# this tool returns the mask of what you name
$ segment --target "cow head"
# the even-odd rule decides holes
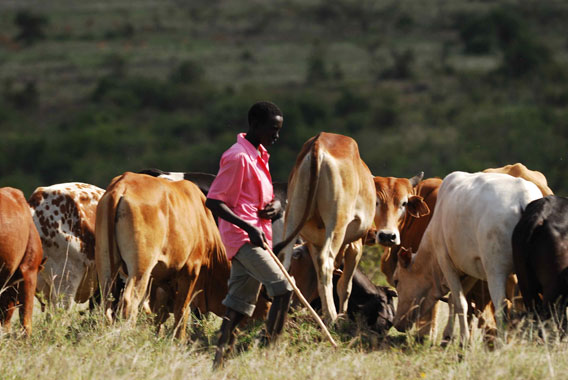
[[[432,260],[436,258],[420,248],[418,253],[414,253],[402,247],[398,250],[398,260],[397,267],[394,274],[394,282],[398,296],[398,301],[397,308],[393,323],[394,327],[400,331],[406,331],[422,316],[430,313],[435,304],[442,296],[441,288],[432,275]]]
[[[423,171],[419,174],[409,179],[404,178],[384,177],[374,177],[377,196],[375,217],[374,220],[377,231],[376,238],[379,244],[389,247],[399,245],[401,240],[399,228],[406,216],[418,218],[429,214],[430,210],[421,196],[416,195],[415,188],[423,177]]]
[[[394,298],[397,297],[397,293],[392,288],[385,286],[376,286],[376,292],[365,304],[361,306],[361,314],[366,317],[368,326],[377,333],[386,333],[393,324],[393,321],[395,313]]]

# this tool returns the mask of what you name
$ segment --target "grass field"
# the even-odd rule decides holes
[[[445,348],[428,342],[421,344],[414,341],[411,333],[403,335],[392,330],[387,337],[381,337],[359,326],[356,322],[341,321],[332,333],[340,346],[335,350],[324,339],[304,310],[292,315],[278,345],[260,349],[254,340],[263,325],[256,323],[241,332],[235,349],[240,352],[230,355],[223,368],[213,373],[211,367],[214,349],[215,333],[221,323],[219,318],[210,316],[201,321],[194,321],[192,339],[186,342],[176,341],[166,328],[157,336],[148,316],[142,316],[135,327],[119,322],[111,326],[104,321],[99,310],[90,315],[76,309],[68,312],[60,311],[42,313],[36,312],[32,338],[24,339],[15,332],[0,335],[0,379],[165,379],[328,379],[332,378],[367,379],[564,379],[568,370],[568,346],[565,340],[561,342],[554,330],[548,329],[541,339],[538,335],[538,328],[527,324],[507,333],[494,349],[489,349],[482,341],[479,330],[475,330],[471,343],[465,348],[454,342]]]
[[[256,321],[241,329],[234,352],[228,356],[224,368],[212,373],[211,366],[221,318],[211,314],[202,320],[192,318],[188,326],[189,338],[185,343],[173,338],[171,317],[158,335],[150,317],[141,312],[136,326],[121,321],[109,326],[98,307],[93,313],[87,313],[85,305],[75,305],[70,311],[48,310],[42,313],[36,301],[32,336],[27,339],[20,335],[18,318],[14,317],[11,333],[0,332],[0,380],[37,378],[44,379],[265,379],[328,379],[332,378],[367,379],[564,379],[568,370],[568,342],[560,337],[555,328],[522,321],[512,327],[492,345],[485,344],[480,328],[474,327],[470,344],[464,347],[456,340],[444,348],[440,344],[443,326],[448,313],[444,304],[439,312],[440,320],[433,340],[420,343],[415,339],[415,330],[400,334],[393,328],[384,336],[380,336],[357,321],[341,320],[330,330],[339,347],[335,349],[327,342],[306,310],[297,310],[291,314],[279,343],[272,347],[260,348],[255,340],[263,327],[263,322]],[[366,249],[360,268],[376,283],[386,283],[376,263],[380,252],[376,249]]]

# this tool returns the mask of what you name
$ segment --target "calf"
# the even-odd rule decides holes
[[[369,328],[379,333],[384,333],[392,326],[392,322],[394,315],[394,297],[396,297],[396,292],[388,287],[374,285],[367,276],[366,276],[357,268],[354,273],[352,291],[348,304],[347,313],[351,319],[355,319],[357,315],[361,315]],[[314,308],[321,308],[321,301],[318,294],[316,272],[306,244],[303,244],[295,247],[291,262],[290,270],[290,274],[294,277],[296,284],[306,299],[311,303]],[[334,293],[334,300],[338,301],[337,288],[337,283],[340,277],[341,272],[336,270],[333,277]],[[351,243],[347,249],[355,249],[350,246],[356,243]]]
[[[45,269],[39,274],[37,292],[53,304],[60,301],[64,307],[69,307],[73,302],[82,303],[88,301],[96,294],[97,282],[94,254],[95,244],[95,218],[98,201],[105,191],[93,185],[82,183],[64,183],[45,187],[38,187],[30,197],[28,202],[31,209],[34,222],[40,235],[45,260]]]
[[[32,314],[38,274],[42,260],[42,248],[40,239],[31,217],[27,203],[21,191],[13,188],[0,188],[0,321],[5,328],[9,328],[12,315],[16,307],[20,304],[24,307],[20,312],[20,318],[26,334],[30,335],[32,331]]]
[[[399,260],[394,278],[399,298],[394,324],[397,329],[404,331],[421,315],[429,313],[437,301],[450,291],[453,309],[458,316],[462,339],[466,340],[470,337],[466,322],[467,304],[465,295],[478,279],[487,281],[492,302],[495,306],[498,327],[501,323],[507,278],[513,270],[512,254],[510,241],[513,229],[519,218],[522,210],[529,202],[542,196],[540,190],[530,182],[504,174],[455,172],[448,175],[441,185],[435,211],[422,239],[416,255],[412,255],[406,250],[399,251]]]
[[[513,260],[520,290],[527,309],[537,313],[543,318],[548,318],[550,310],[556,301],[559,301],[562,314],[568,300],[568,198],[551,195],[534,201],[528,204],[513,232],[512,238]]]

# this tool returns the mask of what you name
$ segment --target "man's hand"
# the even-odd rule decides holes
[[[248,233],[251,244],[252,244],[259,247],[264,247],[265,242],[267,242],[266,236],[262,230],[253,226],[251,226],[245,231]]]
[[[264,219],[268,219],[272,220],[275,219],[280,216],[282,211],[282,207],[280,201],[274,198],[271,202],[266,205],[266,207],[258,212],[259,216]]]

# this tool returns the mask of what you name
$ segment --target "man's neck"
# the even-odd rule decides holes
[[[245,139],[248,141],[258,150],[260,144],[260,140],[259,142],[258,139],[249,132],[245,135]]]

